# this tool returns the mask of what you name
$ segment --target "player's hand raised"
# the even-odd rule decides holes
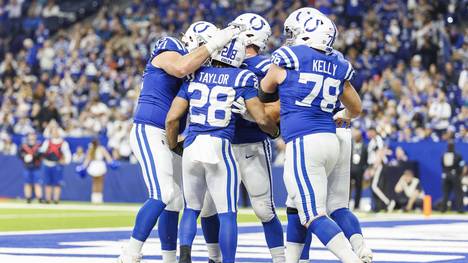
[[[246,27],[243,25],[232,24],[225,28],[214,33],[213,36],[205,45],[208,50],[209,53],[211,54],[216,51],[217,51],[222,48],[230,41],[234,38],[236,37],[242,32],[246,30]]]

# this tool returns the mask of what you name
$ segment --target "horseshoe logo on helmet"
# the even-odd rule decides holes
[[[316,21],[315,25],[312,25],[312,28],[309,28],[308,25],[310,21],[314,19],[314,17],[311,17],[305,21],[304,24],[304,30],[307,32],[312,32],[316,30],[318,26],[323,24],[323,21],[319,19],[314,20]]]
[[[193,28],[193,31],[197,33],[201,33],[205,31],[210,27],[209,25],[204,23],[205,22],[198,22],[200,23],[196,23]],[[204,26],[204,27],[201,26],[205,25]],[[200,28],[201,27],[203,28]],[[201,29],[198,29],[199,28]]]
[[[301,11],[297,13],[296,17],[296,21],[299,22],[300,20],[300,16],[302,13],[302,11]]]
[[[256,30],[260,30],[266,25],[264,21],[262,19],[255,16],[250,20],[250,24],[252,25],[252,29]],[[260,25],[256,27],[256,26],[253,25],[253,21],[257,19],[257,17],[260,21]]]

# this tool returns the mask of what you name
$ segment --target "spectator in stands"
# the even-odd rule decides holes
[[[405,212],[413,210],[415,206],[421,208],[424,195],[423,191],[421,189],[420,183],[419,179],[414,176],[413,171],[409,170],[405,170],[403,174],[400,178],[394,189],[396,196],[396,200],[397,206],[401,208]]]
[[[45,187],[45,202],[49,204],[52,200],[55,204],[59,204],[61,193],[61,188],[63,181],[63,165],[70,163],[71,159],[71,152],[68,144],[61,135],[59,128],[55,127],[50,132],[51,136],[50,139],[45,140],[41,146],[40,151],[43,157],[43,179]]]
[[[98,139],[94,139],[90,145],[87,152],[85,161],[82,166],[87,167],[86,171],[92,178],[92,186],[91,203],[103,203],[103,198],[104,176],[107,171],[106,162],[110,163],[112,162],[112,158],[108,151],[102,146],[100,144]]]
[[[354,189],[354,209],[360,209],[360,204],[362,192],[363,184],[364,173],[368,166],[367,161],[367,146],[363,140],[361,131],[357,129],[352,129],[353,142],[352,147],[351,170],[351,177],[352,185]]]
[[[6,10],[8,14],[9,22],[9,30],[13,33],[17,33],[20,31],[21,27],[22,3],[23,5],[24,0],[10,0],[6,7]]]
[[[447,145],[447,150],[442,157],[442,166],[443,174],[442,172],[443,186],[443,197],[441,207],[441,212],[446,212],[448,208],[448,202],[451,198],[451,194],[453,193],[455,202],[452,202],[451,210],[455,211],[456,210],[460,213],[464,212],[463,200],[462,179],[463,176],[466,172],[466,164],[462,156],[455,151],[455,146],[452,140]]]
[[[449,126],[449,118],[450,120],[452,110],[450,104],[447,102],[445,94],[441,91],[438,92],[437,100],[433,102],[430,106],[429,111],[429,116],[434,130],[440,139]]]
[[[0,133],[0,153],[7,155],[16,155],[17,153],[17,147],[15,143],[13,143],[10,135],[6,133]]]
[[[24,196],[26,199],[27,203],[31,203],[34,195],[41,203],[43,202],[42,195],[42,183],[40,171],[41,163],[40,154],[39,149],[41,145],[37,140],[36,134],[34,132],[30,132],[27,136],[27,140],[21,145],[20,149],[19,156],[23,163],[25,167],[24,174],[25,181],[24,188]]]
[[[37,116],[38,122],[39,120],[40,129],[44,130],[51,120],[53,120],[60,124],[61,122],[61,117],[53,101],[48,101],[46,105],[47,106],[42,107]]]
[[[76,149],[75,153],[73,153],[72,157],[72,161],[73,163],[82,164],[84,161],[86,157],[84,150],[82,146],[78,146]]]
[[[26,117],[23,117],[19,119],[19,120],[14,126],[13,130],[15,134],[24,135],[34,132],[34,128],[33,127],[30,119]]]

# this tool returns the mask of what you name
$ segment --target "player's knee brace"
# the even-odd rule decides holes
[[[256,215],[261,221],[262,222],[268,222],[272,220],[275,216],[274,204],[268,195],[263,195],[265,196],[251,197],[251,204],[254,211]]]

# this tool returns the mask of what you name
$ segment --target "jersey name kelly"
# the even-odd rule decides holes
[[[324,73],[332,75],[335,75],[338,65],[333,64],[333,63],[322,60],[313,60],[312,70],[316,72]]]
[[[229,78],[229,74],[218,74],[201,72],[200,73],[198,81],[201,82],[205,83],[223,85],[227,85],[228,83]]]

